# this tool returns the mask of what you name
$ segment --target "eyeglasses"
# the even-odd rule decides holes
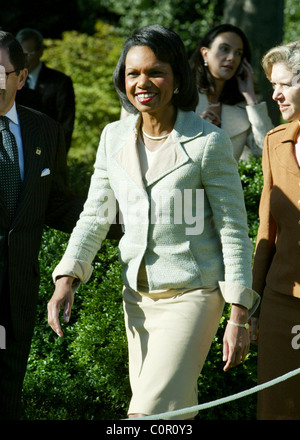
[[[16,72],[16,70],[9,72],[5,72],[6,78],[7,79],[10,74]]]

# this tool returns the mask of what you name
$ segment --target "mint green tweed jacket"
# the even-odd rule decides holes
[[[74,229],[64,255],[53,274],[54,280],[59,275],[72,275],[82,282],[87,282],[92,272],[92,263],[118,210],[122,213],[125,231],[119,245],[119,253],[122,266],[124,284],[135,290],[138,289],[138,274],[141,263],[145,262],[150,291],[166,289],[187,289],[220,287],[225,301],[243,305],[253,312],[258,305],[259,297],[252,289],[252,246],[248,236],[247,219],[242,189],[236,162],[233,157],[231,143],[225,132],[208,123],[192,112],[178,111],[176,122],[169,141],[162,146],[157,160],[145,182],[142,177],[137,146],[140,119],[140,115],[133,115],[107,125],[102,133],[88,196],[84,209]]]

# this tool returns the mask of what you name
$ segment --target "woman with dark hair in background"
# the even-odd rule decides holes
[[[248,236],[247,221],[241,184],[228,136],[221,130],[197,116],[194,111],[198,100],[198,95],[182,41],[175,32],[154,24],[136,31],[126,42],[114,73],[114,82],[124,108],[131,114],[125,118],[107,125],[102,133],[89,193],[82,215],[73,232],[65,254],[53,273],[56,287],[48,306],[49,324],[61,336],[59,309],[63,305],[68,321],[73,300],[73,290],[79,282],[87,282],[92,272],[92,262],[115,216],[116,203],[124,218],[125,233],[120,243],[120,260],[123,267],[123,300],[129,351],[129,368],[132,397],[128,411],[129,417],[158,414],[197,405],[198,400],[197,381],[222,315],[225,301],[232,303],[230,321],[225,331],[223,357],[225,371],[241,362],[249,350],[248,318],[260,298],[252,290],[252,246]],[[197,412],[192,409],[189,413],[174,418],[193,418]],[[219,156],[220,147],[223,149],[222,162]]]
[[[199,101],[196,111],[201,117],[224,129],[230,137],[233,147],[233,153],[236,160],[247,159],[250,153],[256,157],[261,157],[265,135],[273,126],[268,114],[266,102],[259,103],[254,90],[253,77],[253,71],[251,65],[251,53],[249,43],[244,33],[237,27],[230,24],[222,24],[210,30],[201,40],[190,61],[199,93]]]

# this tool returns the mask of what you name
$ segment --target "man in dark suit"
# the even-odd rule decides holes
[[[39,110],[61,123],[64,131],[66,147],[67,153],[70,148],[75,117],[75,99],[72,81],[70,77],[59,71],[49,68],[41,60],[44,47],[42,35],[35,29],[26,28],[21,30],[17,33],[16,38],[20,43],[23,49],[27,59],[27,66],[29,74],[24,87],[17,93],[16,101],[20,104]]]
[[[44,114],[15,104],[16,92],[23,87],[28,72],[25,66],[25,57],[21,46],[11,34],[0,30],[0,64],[6,80],[1,86],[0,93],[0,324],[5,330],[5,349],[0,349],[0,420],[18,419],[20,415],[20,407],[22,384],[24,379],[34,326],[39,285],[39,272],[38,257],[44,224],[67,232],[71,232],[82,209],[82,202],[71,195],[66,185],[67,166],[63,132],[60,124]],[[8,152],[13,145],[16,151],[14,164],[18,164],[16,181],[20,181],[20,190],[16,184],[11,182],[11,173],[6,176]],[[11,202],[14,188],[18,189],[16,208],[12,207]]]

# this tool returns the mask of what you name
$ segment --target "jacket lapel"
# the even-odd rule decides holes
[[[279,144],[274,147],[275,152],[278,162],[290,172],[299,176],[300,175],[300,171],[295,155],[295,142],[297,134],[299,128],[298,121],[294,121],[294,122],[286,124],[287,126],[281,139]]]
[[[190,159],[182,145],[184,143],[203,133],[199,131],[199,117],[194,112],[190,112],[189,122],[187,125],[185,115],[179,110],[172,134],[166,143],[160,148],[157,162],[153,165],[152,169],[147,176],[147,186],[151,185],[155,182],[184,164]],[[129,133],[125,145],[116,153],[115,158],[130,177],[139,187],[145,189],[145,185],[142,176],[138,150],[137,141],[141,119],[139,116],[133,120],[133,125],[129,129]],[[194,124],[195,117],[197,120],[197,124]]]
[[[148,176],[148,186],[151,185],[171,172],[187,163],[190,158],[184,147],[184,144],[197,137],[201,136],[203,132],[203,126],[202,119],[194,112],[184,112],[178,109],[177,116],[174,128],[167,142],[162,146],[157,163],[153,164],[152,171]]]
[[[152,163],[152,167],[147,174],[147,186],[149,186],[181,166],[186,163],[189,159],[189,157],[184,150],[174,134],[173,131],[169,138],[163,145],[159,150],[158,156],[156,156],[156,160]]]
[[[134,130],[130,130],[128,137],[127,137],[125,145],[120,149],[114,157],[119,164],[125,171],[134,182],[139,187],[144,189],[144,185],[142,177],[141,169],[140,165],[138,149],[137,145],[138,129],[134,128]]]

